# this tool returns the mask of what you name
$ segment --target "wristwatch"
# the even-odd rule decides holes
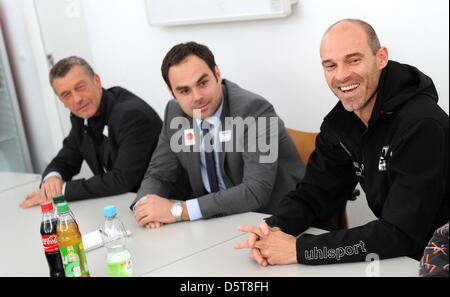
[[[178,222],[182,220],[181,218],[183,209],[182,207],[182,203],[180,202],[175,202],[172,206],[170,210],[171,213],[174,218],[175,218],[176,222]]]

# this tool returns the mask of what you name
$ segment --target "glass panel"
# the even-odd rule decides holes
[[[21,121],[21,118],[17,111],[17,100],[15,96],[15,92],[11,89],[13,85],[12,82],[12,77],[9,71],[9,65],[5,64],[7,63],[6,49],[3,42],[2,36],[0,34],[0,171],[29,172],[31,168],[27,164],[25,153],[27,154],[28,152],[24,138],[23,131],[19,131],[19,126],[17,121]]]

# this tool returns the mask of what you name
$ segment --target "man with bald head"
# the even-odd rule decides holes
[[[281,203],[279,213],[269,218],[258,226],[238,226],[239,230],[250,234],[248,240],[236,244],[235,248],[251,248],[250,256],[262,265],[299,263],[312,265],[361,261],[406,256],[420,259],[426,245],[434,230],[449,220],[449,178],[448,174],[449,154],[449,133],[448,116],[437,104],[438,96],[432,80],[413,66],[388,60],[388,49],[380,45],[377,35],[370,25],[360,20],[346,19],[333,24],[325,33],[321,42],[320,53],[322,67],[329,87],[340,101],[323,120],[316,144],[316,149],[310,157],[304,179]],[[378,219],[354,228],[334,231],[316,236],[305,234],[295,237],[307,229],[315,219],[325,219],[331,216],[342,198],[351,193],[358,181],[365,192],[369,207]]]

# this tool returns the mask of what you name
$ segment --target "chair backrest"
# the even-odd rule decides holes
[[[291,137],[304,164],[307,164],[311,154],[315,149],[315,143],[318,133],[301,131],[289,128],[285,128]],[[344,205],[342,210],[338,211],[333,217],[330,221],[333,225],[338,227],[340,229],[348,229],[348,219],[346,209],[346,205]],[[320,225],[315,227],[321,227]]]
[[[309,132],[305,132],[293,129],[287,128],[286,129],[287,131],[291,137],[303,162],[307,164],[310,154],[314,151],[315,147],[315,141],[318,134],[318,133]]]

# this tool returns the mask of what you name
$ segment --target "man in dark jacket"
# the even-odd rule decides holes
[[[20,206],[26,208],[50,200],[53,196],[63,193],[68,201],[114,195],[137,190],[140,184],[158,140],[162,122],[157,113],[144,101],[124,88],[118,87],[107,89],[102,88],[100,78],[92,69],[86,61],[78,57],[70,57],[62,60],[53,66],[50,72],[50,82],[55,92],[62,102],[71,112],[72,129],[63,142],[63,147],[47,167],[42,176],[41,189],[28,195]],[[79,172],[84,159],[94,174],[92,178],[71,180]]]
[[[305,264],[322,264],[364,261],[369,254],[376,254],[379,259],[408,256],[419,259],[434,230],[449,220],[449,185],[448,181],[449,145],[448,115],[437,105],[438,97],[432,80],[414,67],[388,60],[388,53],[386,47],[380,47],[377,36],[372,27],[363,21],[346,19],[329,27],[322,40],[320,53],[326,79],[330,88],[340,101],[325,118],[318,136],[315,152],[310,157],[304,178],[293,191],[282,201],[279,214],[269,218],[258,226],[239,226],[240,231],[250,232],[249,240],[236,244],[235,248],[252,248],[251,256],[262,265],[298,263]],[[306,230],[314,219],[330,217],[343,196],[351,192],[359,181],[365,192],[369,206],[378,219],[361,226],[345,230],[339,230],[315,236],[304,234],[294,237]]]

